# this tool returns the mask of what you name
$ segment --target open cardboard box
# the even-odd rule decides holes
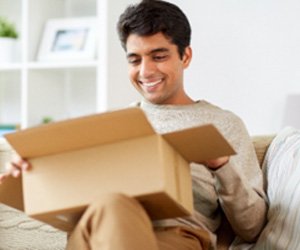
[[[221,156],[234,154],[234,150],[213,125],[207,125],[161,135],[156,134],[140,107],[126,109],[72,119],[28,129],[6,135],[6,138],[16,151],[24,158],[29,160],[32,166],[32,170],[23,174],[24,209],[28,215],[66,231],[72,230],[85,208],[94,200],[106,193],[121,192],[137,198],[144,207],[152,219],[159,219],[183,216],[189,215],[193,210],[192,185],[189,166],[189,162],[201,162],[208,159],[213,159]]]
[[[8,177],[0,186],[0,203],[2,203],[9,206],[17,209],[23,211],[24,209],[23,203],[22,184],[22,178],[20,178]]]
[[[22,183],[22,178],[19,178],[7,177],[5,181],[4,182],[0,184],[0,203],[2,203],[15,208],[19,210],[23,210],[23,204]],[[6,169],[5,165],[12,159],[14,153],[12,149],[4,139],[0,135],[0,173],[5,173]]]

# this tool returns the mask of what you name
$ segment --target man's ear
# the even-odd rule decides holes
[[[192,48],[189,46],[185,48],[182,60],[183,60],[184,69],[185,67],[186,69],[189,65],[191,61],[192,57]]]

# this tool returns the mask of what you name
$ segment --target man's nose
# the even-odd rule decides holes
[[[144,78],[146,78],[152,75],[155,71],[155,63],[154,63],[149,60],[143,60],[140,66],[140,76]]]

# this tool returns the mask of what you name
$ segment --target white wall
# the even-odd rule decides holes
[[[205,99],[226,109],[232,110],[243,119],[251,134],[268,134],[277,132],[284,125],[282,120],[286,117],[285,107],[288,96],[298,94],[300,98],[300,1],[294,0],[215,0],[211,1],[205,0],[169,0],[182,8],[189,18],[193,29],[192,44],[194,55],[193,61],[186,73],[186,89],[194,99]],[[138,1],[121,0],[114,3],[110,8],[115,8],[110,19],[110,48],[109,53],[113,54],[114,61],[110,61],[110,78],[111,82],[109,100],[117,106],[124,105],[138,97],[127,79],[127,68],[124,53],[120,47],[115,31],[115,25],[117,18],[127,4]],[[127,94],[122,97],[122,92]]]
[[[282,121],[286,116],[285,108],[288,96],[292,94],[298,94],[298,107],[300,107],[300,1],[294,0],[226,0],[205,1],[201,0],[173,0],[172,2],[180,6],[189,17],[193,28],[192,45],[194,52],[194,57],[192,65],[186,73],[186,89],[196,99],[206,99],[224,108],[232,110],[244,120],[251,134],[275,133],[286,124]]]
[[[127,69],[127,63],[125,51],[122,48],[117,34],[116,27],[117,22],[120,15],[125,9],[129,4],[140,2],[137,0],[115,0],[113,1],[108,1],[108,13],[110,14],[108,18],[108,54],[107,52],[108,60],[108,77],[109,81],[108,88],[108,107],[113,109],[116,108],[126,107],[131,103],[141,99],[139,95],[130,82],[128,78]]]

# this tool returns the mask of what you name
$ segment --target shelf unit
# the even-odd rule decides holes
[[[125,57],[116,35],[115,26],[118,17],[125,6],[132,2],[128,0],[115,1],[101,0],[0,0],[0,15],[5,17],[14,22],[20,35],[18,52],[18,59],[15,63],[5,64],[0,64],[0,124],[17,124],[24,128],[40,125],[45,117],[50,117],[56,121],[122,107],[136,99],[136,95],[127,78]],[[45,24],[48,19],[59,18],[81,17],[92,16],[97,17],[97,30],[100,37],[97,42],[97,54],[94,60],[81,62],[77,61],[67,62],[37,62],[37,55]],[[121,66],[115,65],[117,61]]]

